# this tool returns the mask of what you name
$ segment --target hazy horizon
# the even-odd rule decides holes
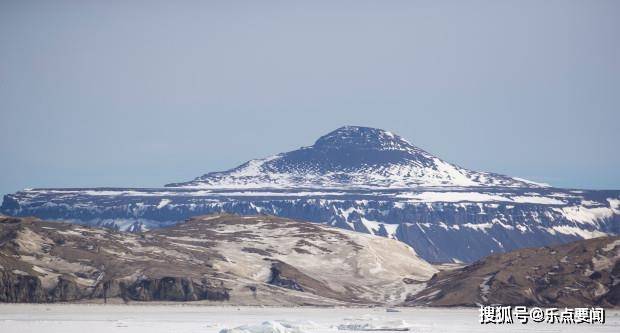
[[[620,189],[618,135],[620,128],[620,2],[616,1],[413,1],[376,2],[372,1],[319,1],[310,3],[161,1],[110,2],[62,1],[0,1],[0,155],[0,195],[32,187],[160,187],[167,183],[190,180],[207,172],[230,169],[246,161],[311,145],[318,137],[346,124],[388,129],[442,159],[469,169],[495,172],[563,187],[593,189]]]

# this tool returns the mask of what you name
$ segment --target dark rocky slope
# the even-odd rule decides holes
[[[446,306],[474,306],[480,304],[525,305],[533,306],[570,307],[597,306],[612,307],[620,305],[620,237],[602,237],[593,239],[573,242],[559,246],[523,249],[503,254],[492,255],[466,267],[443,271],[433,276],[425,290],[407,298],[407,305]]]

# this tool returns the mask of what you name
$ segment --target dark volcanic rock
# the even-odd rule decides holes
[[[121,286],[121,298],[139,301],[153,301],[157,300],[164,301],[183,301],[214,300],[219,301],[228,300],[230,296],[227,289],[223,287],[213,287],[204,280],[200,283],[196,283],[190,279],[175,277],[164,277],[159,279],[147,278],[140,278],[127,286],[123,284]]]
[[[14,302],[29,303],[48,302],[48,297],[47,292],[42,288],[40,280],[36,277],[27,275],[15,274],[11,272],[0,270],[0,302]]]
[[[39,278],[35,276],[18,274],[0,271],[0,302],[21,303],[69,302],[85,299],[101,298],[105,299],[119,297],[127,301],[189,301],[206,300],[221,301],[228,300],[230,296],[227,289],[223,287],[217,287],[204,283],[196,283],[186,278],[172,277],[166,277],[158,279],[148,278],[141,278],[129,284],[123,281],[107,281],[98,288],[95,288],[95,292],[88,294],[73,281],[60,278],[55,287],[49,290],[44,289]],[[113,284],[114,288],[110,288]]]
[[[304,291],[303,289],[295,279],[291,277],[291,278],[284,276],[282,270],[284,265],[280,262],[272,263],[271,272],[271,276],[268,282],[270,284],[278,286],[289,289],[300,291]],[[288,271],[292,271],[290,267],[286,267]],[[299,272],[295,272],[294,271],[295,275],[299,275]]]

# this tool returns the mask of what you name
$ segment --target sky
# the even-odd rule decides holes
[[[570,188],[620,189],[620,1],[175,1],[0,1],[0,195],[31,187],[154,186],[188,180],[210,171],[226,170],[246,161],[312,144],[319,136],[346,124],[387,129],[445,160],[470,169],[496,172]]]

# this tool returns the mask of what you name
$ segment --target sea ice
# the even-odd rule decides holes
[[[258,325],[245,325],[229,329],[228,328],[220,330],[220,333],[303,333],[303,331],[299,329],[299,327],[289,324],[286,326],[279,322],[275,321],[266,321]]]
[[[0,304],[0,333],[36,333],[40,332],[53,333],[134,333],[219,333],[219,331],[245,333],[353,333],[337,330],[340,325],[369,324],[365,327],[395,329],[409,328],[409,332],[437,333],[442,332],[468,333],[483,332],[572,332],[576,333],[589,332],[616,332],[620,322],[620,311],[610,309],[606,311],[606,321],[604,325],[596,324],[566,325],[538,324],[480,325],[479,320],[479,308],[398,308],[399,312],[386,312],[385,308],[365,308],[267,307],[205,306],[200,303],[160,304],[142,303],[135,303],[130,305],[62,304]],[[237,330],[241,327],[251,328],[247,331]],[[357,327],[364,330],[365,326]]]

